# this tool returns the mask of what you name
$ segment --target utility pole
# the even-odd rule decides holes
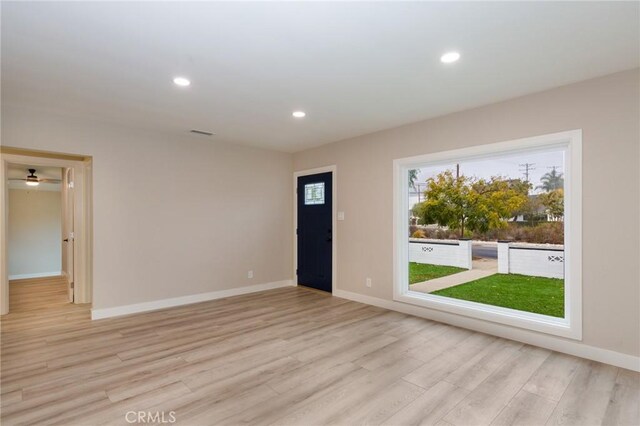
[[[524,174],[526,182],[529,182],[530,171],[535,170],[535,163],[525,163],[523,164],[519,164],[520,169],[518,170]]]
[[[460,165],[458,162],[456,165],[456,178],[459,178],[460,174]]]

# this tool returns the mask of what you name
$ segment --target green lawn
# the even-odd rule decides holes
[[[514,274],[496,274],[477,280],[433,292],[432,294],[509,308],[563,318],[564,314],[564,279],[536,277]]]
[[[467,270],[465,269],[456,267],[426,264],[411,262],[409,264],[409,283],[413,284],[453,274]]]

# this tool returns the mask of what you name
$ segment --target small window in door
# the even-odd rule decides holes
[[[305,185],[305,205],[321,205],[325,203],[325,193],[324,182],[317,183],[311,183]]]

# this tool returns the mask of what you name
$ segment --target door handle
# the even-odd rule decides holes
[[[64,242],[68,242],[70,240],[68,238],[63,240]]]

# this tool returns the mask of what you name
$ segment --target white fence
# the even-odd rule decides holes
[[[552,278],[564,278],[564,246],[560,245],[549,245],[529,244],[505,242],[498,242],[498,273],[509,273]]]
[[[418,263],[439,265],[452,266],[468,269],[472,269],[472,242],[469,240],[433,240],[409,238],[409,261]]]

